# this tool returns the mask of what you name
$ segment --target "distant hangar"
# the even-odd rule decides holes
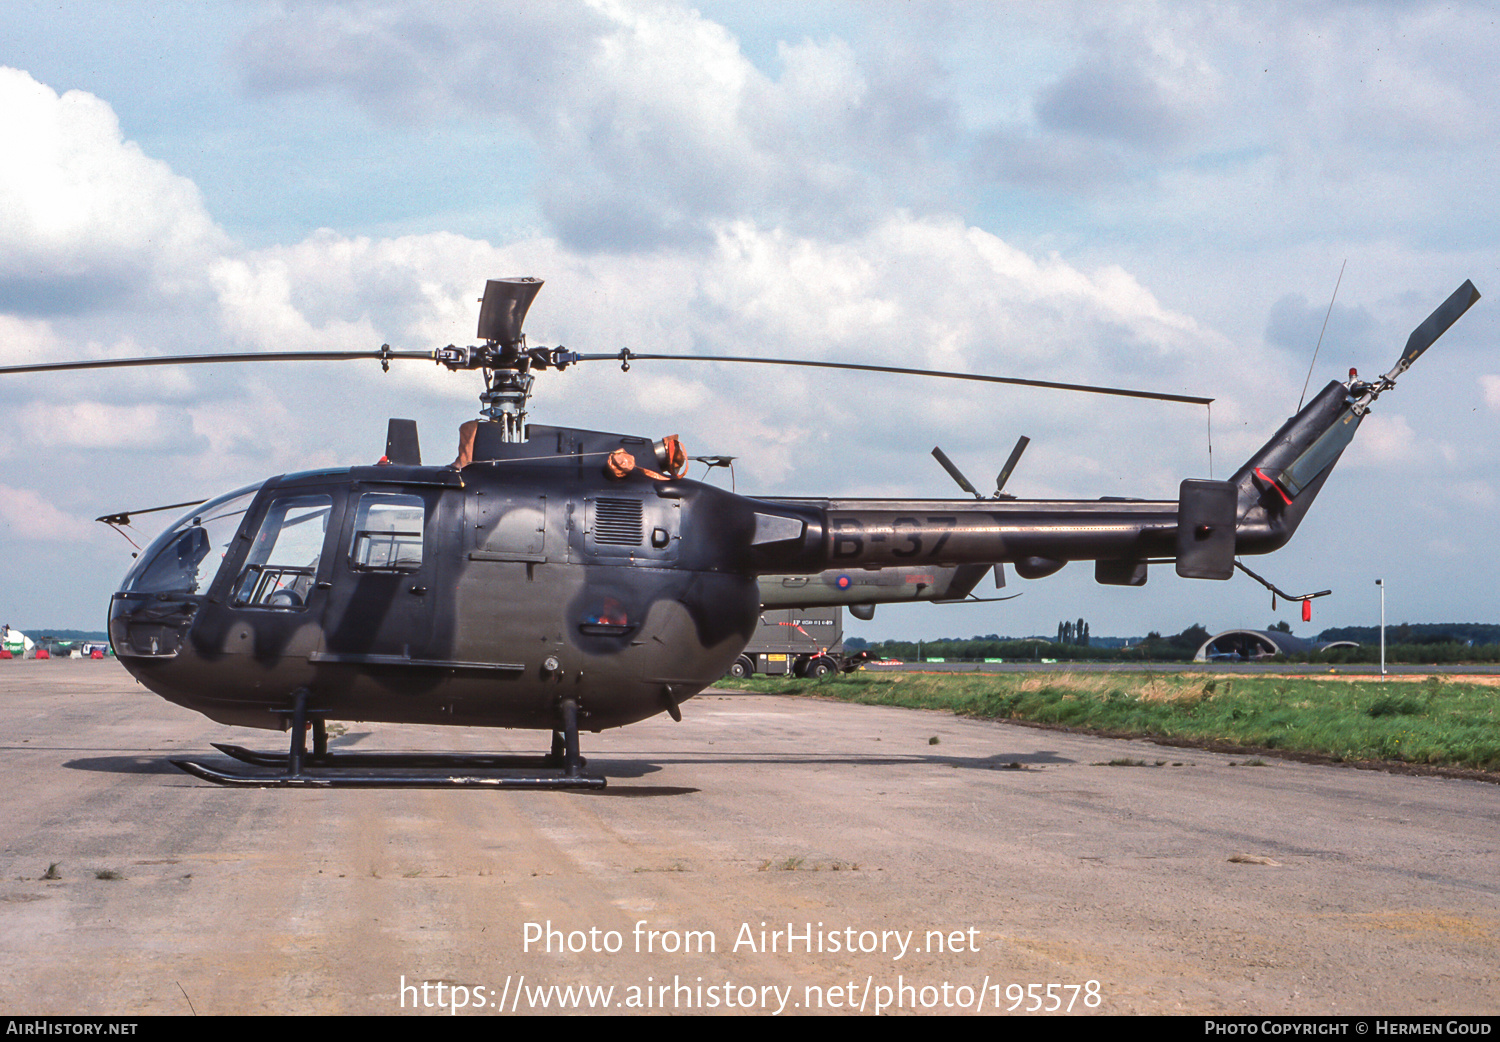
[[[1194,662],[1227,661],[1251,661],[1281,655],[1291,657],[1315,654],[1330,648],[1359,646],[1357,642],[1349,641],[1318,642],[1310,641],[1282,631],[1270,630],[1230,629],[1213,636],[1199,648],[1194,658]]]

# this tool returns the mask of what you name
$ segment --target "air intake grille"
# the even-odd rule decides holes
[[[626,546],[640,546],[643,539],[642,501],[631,499],[599,498],[595,503],[594,540],[599,544]]]

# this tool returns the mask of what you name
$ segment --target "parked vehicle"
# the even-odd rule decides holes
[[[734,662],[726,675],[738,679],[758,674],[818,678],[836,671],[850,672],[872,657],[868,652],[846,652],[842,645],[843,608],[838,606],[763,610],[757,632],[739,659]]]

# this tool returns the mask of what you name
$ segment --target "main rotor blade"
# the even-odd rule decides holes
[[[652,354],[623,351],[616,354],[579,354],[574,361],[618,361],[624,363],[640,360],[659,360],[742,363],[835,369],[930,377],[1024,386],[1202,405],[1209,405],[1215,399],[1112,387],[934,370],[806,360],[750,357]]]
[[[403,359],[432,361],[435,357],[433,352],[375,350],[343,352],[311,351],[307,352],[256,352],[175,356],[157,356],[141,358],[89,360],[0,367],[0,374],[120,368],[130,367],[231,362],[280,361],[336,361],[365,359],[386,360]]]
[[[1458,320],[1481,296],[1470,279],[1464,284],[1432,312],[1427,319],[1413,331],[1403,352],[1396,365],[1388,375],[1391,380],[1400,375]]]

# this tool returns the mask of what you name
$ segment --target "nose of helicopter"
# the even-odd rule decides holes
[[[129,667],[132,660],[170,659],[182,652],[185,636],[198,607],[213,582],[222,560],[261,484],[256,484],[207,501],[171,505],[191,508],[141,551],[110,600],[109,633],[116,655]],[[100,519],[115,523],[129,523],[130,513]],[[145,513],[173,508],[162,507],[133,513]]]

